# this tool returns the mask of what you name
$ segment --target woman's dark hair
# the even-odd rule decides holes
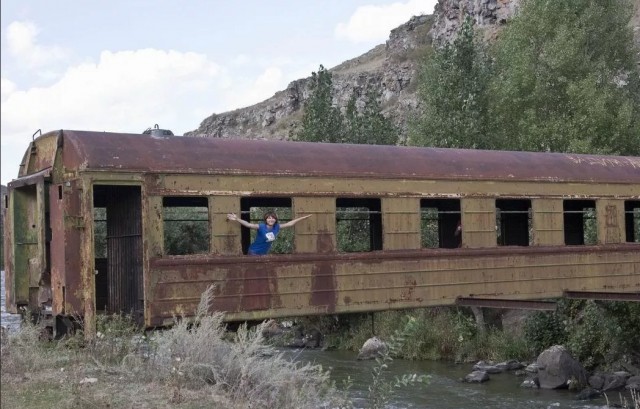
[[[276,224],[279,222],[278,217],[276,213],[272,211],[269,211],[265,213],[263,217],[263,222],[264,220],[265,224],[268,217],[272,217],[276,220]]]

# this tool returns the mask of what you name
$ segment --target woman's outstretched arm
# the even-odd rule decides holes
[[[256,231],[259,227],[259,225],[258,224],[250,223],[242,219],[238,218],[235,214],[236,213],[231,213],[227,214],[227,219],[231,221],[235,221],[244,226],[251,229],[256,229]]]
[[[304,219],[311,217],[313,215],[307,215],[294,219],[293,219],[288,222],[281,224],[280,227],[283,228],[294,226],[295,224]]]

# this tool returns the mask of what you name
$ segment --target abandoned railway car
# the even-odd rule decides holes
[[[26,151],[17,178],[10,183],[4,200],[7,309],[47,311],[61,323],[67,316],[83,316],[87,327],[93,325],[97,313],[131,312],[146,328],[170,324],[175,317],[193,314],[204,288],[215,283],[214,309],[226,312],[227,321],[449,305],[461,300],[516,302],[580,294],[602,298],[640,300],[640,158],[634,157],[444,149],[183,137],[161,134],[129,134],[59,130],[36,137]],[[227,213],[238,213],[246,220],[255,219],[266,208],[276,208],[283,220],[310,214],[309,218],[293,227],[273,254],[256,258],[245,254],[251,238],[247,229],[226,220]]]

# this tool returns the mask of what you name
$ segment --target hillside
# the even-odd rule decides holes
[[[379,45],[368,52],[330,69],[333,79],[336,106],[345,107],[353,91],[362,98],[370,88],[380,92],[383,113],[391,118],[401,132],[401,139],[406,137],[408,122],[418,107],[416,95],[416,74],[420,57],[426,54],[433,44],[438,45],[451,40],[465,15],[470,15],[474,20],[476,26],[483,34],[485,39],[491,40],[517,11],[520,0],[440,0],[433,15],[414,16],[406,23],[392,30],[386,43]],[[185,135],[228,138],[265,139],[287,139],[301,120],[303,103],[309,95],[308,87],[311,76],[291,82],[286,89],[278,92],[272,97],[258,104],[228,112],[214,114],[203,120],[199,127]],[[635,0],[636,10],[632,22],[636,44],[640,45],[640,0]],[[640,64],[640,53],[637,60]]]

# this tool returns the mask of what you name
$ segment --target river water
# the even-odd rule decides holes
[[[574,400],[575,393],[564,390],[539,390],[520,388],[523,378],[510,374],[491,375],[491,380],[482,384],[469,384],[458,381],[471,371],[472,364],[458,365],[442,362],[393,360],[387,372],[388,380],[406,374],[431,375],[428,385],[422,384],[395,390],[387,409],[410,409],[418,408],[441,409],[593,409],[606,407],[605,398],[584,402]],[[331,376],[339,387],[349,377],[352,382],[350,394],[357,408],[366,408],[368,388],[372,378],[372,368],[376,365],[375,361],[357,361],[355,352],[286,349],[284,355],[302,362],[313,362],[331,370]],[[20,326],[20,315],[5,312],[5,278],[3,270],[0,277],[1,313],[1,325],[10,331],[17,330]],[[619,403],[618,392],[609,395],[612,403]],[[629,394],[625,393],[626,399],[629,400]]]
[[[565,390],[545,390],[521,388],[520,385],[524,379],[509,373],[490,375],[491,379],[487,382],[480,384],[461,383],[460,379],[471,372],[472,364],[459,365],[443,362],[394,360],[388,369],[389,379],[406,374],[414,373],[432,375],[427,385],[418,385],[395,390],[388,409],[413,408],[446,409],[591,409],[607,407],[605,398],[589,401],[575,401],[576,393]],[[300,350],[287,352],[297,359],[321,364],[325,369],[330,368],[332,377],[340,387],[343,379],[350,377],[354,383],[350,390],[357,408],[367,408],[366,398],[372,377],[372,371],[375,361],[357,361],[355,352],[335,351]],[[619,403],[620,399],[617,391],[608,395],[611,403]],[[628,392],[625,399],[629,400]]]
[[[0,319],[0,325],[10,331],[19,329],[21,320],[21,316],[17,314],[11,314],[6,312],[5,295],[6,297],[5,286],[5,272],[1,270],[0,279],[0,298],[1,302],[0,309],[1,314]]]

